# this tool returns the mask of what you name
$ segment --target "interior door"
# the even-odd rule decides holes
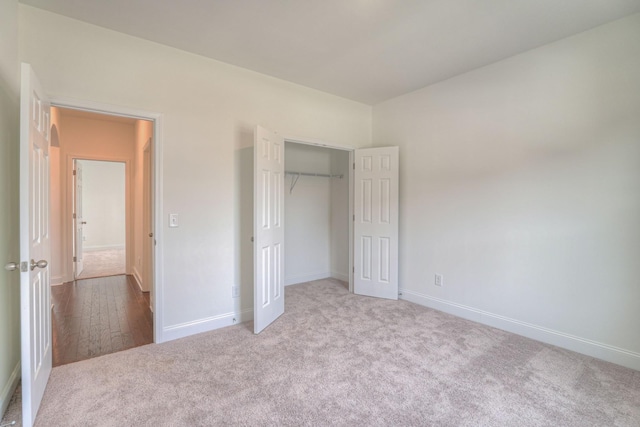
[[[284,243],[284,139],[270,130],[257,126],[254,135],[254,334],[260,332],[284,313],[284,279],[283,275],[284,267],[283,249]]]
[[[50,271],[47,265],[50,253],[49,227],[49,141],[50,105],[29,64],[22,64],[21,79],[20,160],[20,243],[21,265],[21,354],[22,376],[22,409],[24,426],[32,426],[40,404],[52,367],[50,287]]]
[[[84,238],[83,233],[83,229],[85,222],[83,218],[83,190],[82,179],[83,173],[81,161],[74,159],[74,224],[75,234],[74,251],[75,273],[76,278],[81,275],[83,268],[83,244]]]
[[[399,164],[399,147],[384,147],[378,148],[354,150],[354,189],[354,293],[362,295],[391,299],[398,299],[398,222]]]

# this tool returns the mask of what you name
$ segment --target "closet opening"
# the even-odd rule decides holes
[[[285,174],[284,181],[284,221],[285,225],[284,266],[284,286],[324,279],[333,279],[339,281],[351,291],[351,266],[350,179],[351,151],[289,141],[285,141],[284,160]]]

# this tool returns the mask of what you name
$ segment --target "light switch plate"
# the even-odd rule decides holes
[[[178,227],[178,214],[169,214],[169,227],[172,228]]]

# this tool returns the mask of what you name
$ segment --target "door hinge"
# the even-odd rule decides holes
[[[72,219],[76,219],[76,213],[73,213],[72,217],[74,218]]]
[[[353,220],[355,223],[355,214],[353,214]]]
[[[353,170],[355,170],[355,167],[356,165],[354,161],[353,166]]]
[[[355,266],[352,268],[352,272],[355,273]]]
[[[73,262],[77,262],[77,258],[75,255],[73,258]]]
[[[76,174],[76,170],[73,170],[72,173],[73,176],[77,175]]]

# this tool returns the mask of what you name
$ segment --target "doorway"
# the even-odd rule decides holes
[[[74,198],[73,196],[75,223],[73,228],[74,234],[72,241],[74,245],[74,279],[85,279],[126,274],[126,190],[125,162],[74,159]]]
[[[398,235],[399,147],[381,147],[361,149],[349,149],[342,147],[333,147],[350,151],[350,177],[348,229],[350,291],[361,295],[398,300]],[[285,190],[284,178],[287,173],[285,166],[286,157],[285,142],[306,142],[286,138],[270,130],[257,125],[254,134],[254,196],[253,215],[254,235],[253,239],[254,271],[254,333],[258,334],[284,313],[285,305],[284,279],[286,250],[284,206]],[[329,145],[310,142],[306,145],[325,146]],[[304,244],[315,245],[312,239]]]
[[[52,227],[58,230],[52,241],[53,251],[61,254],[58,259],[52,259],[52,272],[57,278],[51,292],[53,307],[53,365],[57,366],[154,342],[154,323],[151,296],[155,289],[153,278],[155,252],[146,241],[154,235],[154,181],[152,171],[154,125],[152,121],[57,106],[52,108],[52,122],[58,133],[58,147],[53,149],[51,198],[59,204],[59,210],[52,209]]]

